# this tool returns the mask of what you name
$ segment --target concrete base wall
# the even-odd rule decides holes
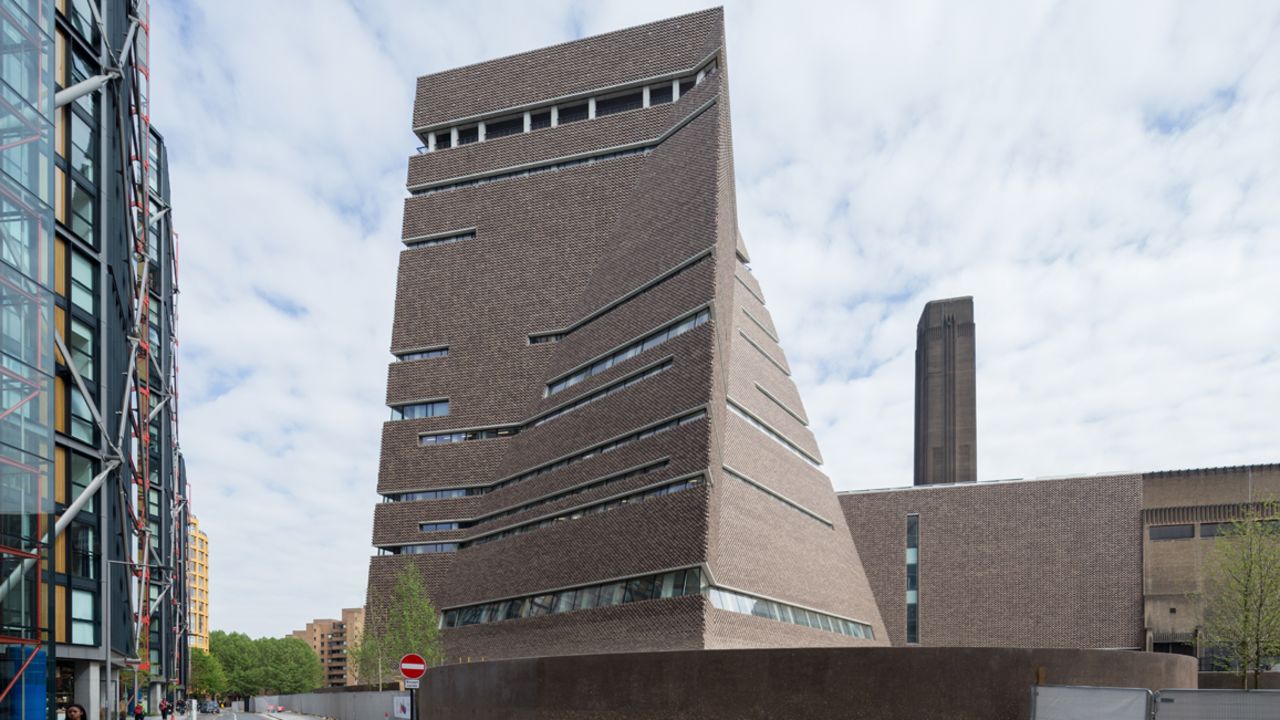
[[[1183,656],[1100,650],[979,648],[806,648],[802,649],[712,650],[538,658],[446,666],[430,669],[418,694],[424,710],[432,720],[480,719],[672,719],[833,718],[937,720],[1008,720],[1029,718],[1032,684],[1159,688],[1197,688],[1197,661]]]
[[[1226,672],[1200,672],[1199,677],[1199,688],[1204,689],[1241,689],[1240,677],[1234,673]],[[1247,681],[1249,689],[1280,690],[1280,672],[1266,672],[1261,675],[1256,688],[1253,676],[1249,676]]]

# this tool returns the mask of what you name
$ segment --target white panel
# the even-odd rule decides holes
[[[1157,720],[1274,720],[1280,717],[1280,691],[1272,690],[1253,691],[1227,690],[1163,690],[1156,695]]]
[[[1036,686],[1032,688],[1033,700],[1033,720],[1148,720],[1150,691],[1143,689],[1049,686]]]

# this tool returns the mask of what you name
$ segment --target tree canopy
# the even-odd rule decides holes
[[[191,696],[209,698],[219,696],[229,691],[229,685],[227,675],[220,661],[214,656],[198,648],[191,648],[191,673],[189,689]]]
[[[1248,511],[1242,519],[1231,524],[1227,532],[1219,534],[1207,567],[1203,633],[1205,642],[1228,668],[1236,671],[1243,687],[1247,688],[1249,674],[1253,672],[1255,687],[1260,673],[1268,669],[1280,654],[1280,521],[1269,519],[1280,513],[1280,504],[1269,502]]]
[[[215,631],[210,636],[211,655],[225,670],[226,692],[243,697],[267,694],[291,694],[308,692],[321,686],[323,670],[318,657],[304,641],[296,638],[265,638],[251,639],[243,633]]]
[[[429,599],[419,571],[411,562],[405,562],[397,576],[391,595],[381,603],[376,603],[372,597],[363,633],[349,655],[362,684],[381,684],[399,681],[399,660],[407,654],[416,653],[423,656],[429,666],[443,662],[444,653],[440,638],[439,617],[434,606]]]

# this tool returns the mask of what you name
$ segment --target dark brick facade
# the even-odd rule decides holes
[[[403,240],[466,232],[475,236],[446,246],[407,247],[400,256],[392,353],[447,346],[449,356],[391,363],[388,374],[388,405],[449,399],[449,415],[385,423],[377,491],[384,494],[463,488],[489,489],[475,496],[378,504],[373,543],[388,552],[410,545],[463,542],[455,553],[379,555],[370,564],[368,599],[372,618],[405,561],[421,570],[433,601],[445,611],[696,566],[705,584],[867,625],[875,640],[717,609],[703,594],[444,628],[450,661],[633,650],[887,644],[885,631],[829,479],[800,455],[822,458],[757,281],[745,267],[746,251],[737,228],[722,13],[716,9],[424,77],[419,81],[413,126],[420,132],[509,117],[515,111],[679,80],[688,83],[676,101],[419,154],[410,159]],[[681,319],[706,310],[711,320],[548,396],[547,386]],[[697,487],[593,513],[578,510],[690,477],[703,479]],[[517,435],[421,447],[421,434],[515,427]],[[533,421],[656,365],[664,371],[540,424]],[[468,540],[552,517],[550,525],[480,545]],[[700,411],[706,416],[632,441],[638,431]],[[650,470],[601,487],[584,487],[640,466]],[[464,522],[457,530],[421,532],[421,522]],[[530,336],[563,333],[556,343],[532,344]],[[604,453],[592,450],[621,439],[628,443]],[[733,404],[755,423],[729,411]],[[754,487],[725,470],[748,476]]]
[[[915,391],[914,485],[976,481],[977,459],[976,430],[976,374],[974,309],[972,296],[930,301],[923,310],[917,328]]]
[[[919,570],[920,644],[930,646],[989,646],[1091,648],[1143,648],[1142,534],[1142,475],[1132,474],[924,487],[845,493],[838,496],[894,645],[905,644],[906,581],[905,528],[907,514],[919,514]]]

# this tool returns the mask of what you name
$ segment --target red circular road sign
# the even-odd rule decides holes
[[[426,668],[426,661],[422,656],[414,653],[411,653],[404,656],[400,661],[399,668],[402,676],[408,679],[419,679],[425,674]]]

